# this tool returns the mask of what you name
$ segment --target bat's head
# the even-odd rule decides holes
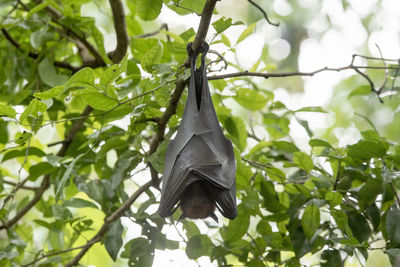
[[[182,217],[185,218],[198,219],[202,219],[206,218],[210,216],[214,218],[215,217],[214,212],[216,208],[215,200],[209,189],[208,189],[204,181],[198,181],[189,185],[185,190],[180,200],[180,206],[183,213]]]

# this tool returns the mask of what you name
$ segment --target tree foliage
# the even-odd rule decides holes
[[[218,265],[266,266],[270,265],[301,266],[306,255],[312,255],[323,266],[341,266],[350,255],[367,260],[377,241],[393,265],[400,256],[400,215],[398,191],[400,186],[399,106],[400,100],[395,81],[400,66],[395,60],[354,55],[350,64],[336,68],[324,68],[309,72],[297,72],[298,45],[309,34],[296,20],[309,21],[311,12],[300,7],[296,1],[288,1],[303,17],[272,16],[285,25],[287,40],[292,39],[293,53],[285,60],[275,60],[268,55],[268,44],[264,48],[260,58],[248,71],[235,62],[227,62],[224,56],[229,53],[236,54],[238,45],[245,42],[266,20],[264,8],[268,11],[272,4],[268,1],[248,2],[248,20],[240,21],[219,14],[217,0],[188,1],[147,0],[73,1],[8,1],[1,1],[0,79],[0,266],[67,266],[96,264],[100,266],[111,260],[135,266],[151,266],[156,251],[181,249],[192,260],[205,256]],[[224,220],[220,223],[184,221],[177,223],[178,213],[171,218],[163,219],[154,211],[159,199],[158,185],[161,179],[166,146],[177,130],[187,94],[185,90],[188,79],[186,43],[193,41],[195,46],[204,41],[208,30],[211,49],[218,48],[207,60],[215,108],[226,136],[233,141],[237,165],[238,217],[232,221]],[[310,105],[293,110],[277,99],[274,89],[285,86],[292,95],[303,90],[307,78],[321,72],[351,70],[353,75],[344,79],[337,85],[330,104],[322,106]],[[179,14],[201,14],[199,29],[171,30],[157,19],[163,9]],[[356,129],[360,138],[352,143],[340,146],[340,137],[332,133],[350,126]],[[382,108],[394,113],[389,124],[375,126],[369,116]],[[328,116],[334,114],[335,122],[318,132],[310,126],[313,116]],[[115,31],[116,48],[108,52],[104,35]],[[168,237],[166,229],[173,229],[176,223],[179,228],[179,239]],[[95,9],[103,21],[82,14],[82,10]],[[243,27],[235,41],[227,32],[234,27]],[[371,14],[361,19],[367,31],[371,31]],[[301,140],[292,137],[295,128],[307,137]],[[352,109],[352,115],[341,109],[342,104]],[[352,9],[346,1],[342,1],[343,9]],[[218,72],[229,65],[230,73]],[[138,230],[133,234],[128,231],[131,226]],[[363,58],[361,65],[354,61]]]

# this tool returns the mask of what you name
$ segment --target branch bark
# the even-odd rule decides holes
[[[59,20],[63,15],[57,10],[51,6],[47,6],[46,9],[50,15],[52,21],[63,29],[66,34],[74,38],[74,43],[77,45],[78,49],[81,53],[81,58],[83,62],[84,68],[85,66],[96,67],[104,66],[106,65],[97,49],[84,38],[72,29],[59,22]],[[91,59],[86,56],[88,50],[91,54],[95,58]],[[42,3],[42,0],[33,0],[38,4]]]
[[[12,37],[8,32],[6,29],[1,29],[1,30],[5,37],[17,50],[22,51],[23,51],[18,42],[14,39]],[[66,62],[58,61],[54,61],[53,64],[58,67],[68,69],[72,71],[73,72],[75,72],[79,69]],[[34,59],[38,58],[38,54],[32,52],[28,52],[28,56]]]
[[[372,66],[363,66],[353,65],[354,59],[353,55],[353,59],[349,65],[343,67],[333,68],[326,67],[318,69],[314,71],[308,72],[302,72],[298,71],[290,72],[272,73],[262,72],[252,72],[246,71],[217,75],[209,76],[207,80],[214,80],[231,78],[248,76],[255,77],[262,77],[268,79],[268,78],[279,77],[302,76],[313,76],[319,73],[326,71],[333,71],[338,72],[346,70],[353,70],[366,79],[370,86],[372,92],[376,94],[380,102],[383,103],[383,101],[380,96],[383,88],[376,89],[374,84],[371,78],[366,74],[359,70],[362,69],[374,69],[391,70],[389,69],[396,70],[400,70],[400,66],[386,66],[382,67],[376,66],[378,67]]]
[[[116,33],[117,45],[116,49],[108,54],[111,60],[115,63],[119,63],[125,55],[126,55],[129,43],[129,38],[128,36],[126,23],[124,10],[122,2],[119,0],[109,0],[113,16],[114,24],[114,28]]]
[[[1,224],[0,229],[9,229],[13,225],[27,213],[30,209],[36,205],[36,204],[41,198],[44,192],[49,188],[50,184],[50,175],[45,175],[39,188],[35,189],[35,194],[32,200],[22,209],[11,219],[2,225]],[[66,136],[66,141],[68,138],[69,142],[64,142],[60,150],[56,155],[62,157],[66,154],[68,148],[72,141],[83,125],[88,115],[92,110],[91,106],[87,106],[82,114],[83,118],[76,120],[70,130]]]
[[[116,220],[124,214],[126,210],[128,210],[133,203],[139,196],[151,187],[151,180],[138,189],[126,202],[113,213],[105,219],[102,226],[95,236],[88,241],[83,247],[82,245],[82,250],[77,255],[74,259],[64,266],[69,267],[74,266],[78,264],[80,260],[91,247],[94,244],[100,241],[106,232],[109,224]]]

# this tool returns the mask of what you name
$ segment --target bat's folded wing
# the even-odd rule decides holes
[[[231,190],[232,184],[228,179],[224,178],[224,165],[227,164],[226,160],[222,161],[210,147],[210,143],[205,140],[203,135],[194,135],[184,147],[181,152],[176,155],[170,174],[163,177],[163,183],[159,212],[160,216],[166,217],[171,215],[175,206],[184,190],[192,183],[198,180],[205,180],[214,186],[226,191]],[[223,201],[227,202],[229,199],[221,197]],[[173,155],[167,155],[167,157],[173,157]]]

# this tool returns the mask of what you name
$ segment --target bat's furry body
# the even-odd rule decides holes
[[[187,102],[184,111],[182,120],[175,139],[171,141],[167,148],[160,205],[158,211],[161,217],[172,216],[178,204],[182,207],[183,217],[196,218],[215,217],[214,213],[215,207],[227,218],[232,219],[237,216],[236,201],[236,188],[235,179],[236,165],[231,141],[225,138],[219,124],[212,102],[208,86],[205,67],[205,55],[209,45],[205,44],[194,53],[189,44],[188,49],[191,60],[191,75]],[[199,53],[203,53],[200,68],[196,70],[195,59]]]

